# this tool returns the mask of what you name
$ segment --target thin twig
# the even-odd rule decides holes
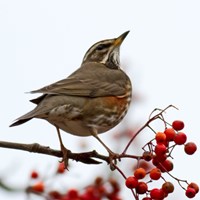
[[[127,150],[133,141],[140,132],[147,127],[148,127],[151,122],[161,117],[159,116],[162,115],[168,108],[172,107],[176,109],[178,108],[174,107],[176,106],[170,105],[168,106],[164,109],[162,110],[157,114],[152,117],[151,116],[153,113],[154,112],[159,109],[154,109],[154,110],[150,115],[150,117],[148,121],[140,128],[130,140],[126,146],[123,152],[121,153],[124,154],[125,154]]]

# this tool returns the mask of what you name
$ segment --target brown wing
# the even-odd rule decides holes
[[[103,65],[102,64],[94,63],[87,63],[80,68],[67,78],[42,88],[38,90],[33,91],[30,93],[56,94],[61,94],[75,96],[97,97],[104,96],[117,96],[124,95],[126,92],[126,82],[130,80],[129,79],[123,71],[114,69],[109,69]]]

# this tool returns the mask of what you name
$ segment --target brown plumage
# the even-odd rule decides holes
[[[20,117],[12,124],[9,126],[16,126],[24,123],[34,118],[44,119],[55,126],[59,133],[59,128],[74,135],[83,136],[93,135],[99,140],[100,140],[97,135],[109,130],[118,124],[122,120],[126,113],[130,103],[132,90],[130,79],[120,68],[119,55],[119,49],[121,44],[129,32],[126,32],[115,39],[104,40],[96,43],[87,51],[84,57],[80,68],[78,69],[68,77],[62,80],[37,90],[32,91],[31,93],[42,93],[42,95],[30,101],[37,105],[33,110]]]

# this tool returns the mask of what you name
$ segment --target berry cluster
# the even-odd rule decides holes
[[[93,183],[82,190],[74,189],[76,188],[67,189],[66,192],[61,192],[57,190],[50,189],[42,178],[37,171],[32,171],[30,176],[32,182],[33,180],[33,184],[26,189],[27,193],[33,193],[38,195],[43,196],[47,199],[56,200],[100,200],[104,199],[111,200],[120,200],[121,198],[119,197],[120,187],[119,183],[114,179],[105,180],[104,181],[102,177],[97,177]],[[65,170],[64,163],[60,163],[57,168],[55,175],[60,174],[64,174]]]
[[[153,116],[154,110],[151,114],[148,121],[137,131],[129,131],[121,132],[116,138],[119,142],[127,140],[121,140],[121,136],[124,139],[128,139],[128,142],[122,153],[118,154],[113,153],[110,157],[91,152],[84,153],[84,158],[95,161],[95,158],[108,162],[112,170],[115,170],[122,175],[125,180],[126,187],[130,189],[133,195],[132,199],[139,200],[165,200],[170,194],[174,192],[175,188],[174,182],[177,182],[180,187],[184,190],[186,197],[191,198],[195,197],[199,191],[199,186],[195,183],[175,177],[172,173],[174,166],[172,154],[174,153],[174,149],[178,147],[182,147],[184,152],[189,155],[191,155],[195,153],[197,149],[196,143],[187,141],[187,136],[184,131],[184,121],[176,120],[170,124],[166,121],[163,115],[166,110],[171,107],[175,107],[170,105],[163,110],[159,109],[155,109],[155,111],[161,111],[157,114]],[[88,186],[83,185],[82,189],[78,188],[68,188],[63,191],[56,190],[49,187],[50,178],[54,178],[58,175],[64,175],[66,171],[64,163],[59,163],[56,169],[53,173],[51,177],[47,176],[44,178],[36,171],[32,171],[30,175],[30,182],[28,187],[26,187],[26,191],[29,195],[33,193],[39,195],[45,199],[56,200],[120,200],[119,192],[122,185],[121,182],[116,179],[112,179],[104,177],[98,177]],[[142,148],[143,151],[141,155],[137,155],[127,154],[127,151],[136,137],[138,135],[146,128],[151,130],[154,134],[153,138],[145,144]],[[125,175],[126,171],[121,169],[122,165],[118,165],[117,161],[121,161],[125,158],[136,160],[133,172],[130,176]],[[163,124],[163,131],[155,131],[155,129],[151,123],[156,121],[157,120]],[[155,188],[152,183],[157,183]],[[99,164],[99,162],[93,162],[93,164]],[[134,144],[132,148],[136,148]]]
[[[143,147],[144,152],[141,158],[146,162],[152,165],[151,169],[147,171],[142,167],[135,169],[134,174],[131,176],[127,177],[125,183],[128,188],[132,189],[135,199],[139,199],[139,195],[145,194],[142,200],[151,200],[156,199],[161,200],[165,199],[168,195],[174,191],[174,186],[172,182],[166,181],[163,175],[167,174],[176,180],[179,184],[185,191],[185,195],[189,198],[192,198],[198,193],[199,189],[198,185],[195,183],[189,183],[186,181],[181,180],[175,177],[170,173],[173,169],[173,163],[170,158],[175,147],[180,145],[184,145],[184,150],[186,154],[190,155],[194,154],[197,149],[196,143],[190,142],[186,143],[187,139],[186,134],[182,130],[184,127],[184,121],[176,120],[170,125],[162,119],[165,124],[165,130],[161,132],[156,132],[151,128],[155,133],[155,137]],[[164,180],[163,181],[163,185],[159,188],[149,188],[149,183],[160,179]],[[147,177],[148,181],[142,181],[140,180]],[[181,183],[185,183],[187,188],[183,187]]]

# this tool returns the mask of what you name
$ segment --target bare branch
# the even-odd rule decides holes
[[[29,144],[17,143],[2,141],[0,141],[0,147],[5,148],[20,150],[27,151],[33,153],[37,153],[44,154],[57,157],[63,157],[62,151],[53,149],[47,146],[43,146],[37,143]],[[98,164],[102,163],[92,158],[96,158],[107,162],[108,164],[109,160],[109,157],[107,156],[102,155],[98,153],[94,150],[94,151],[79,153],[72,153],[70,150],[68,153],[68,158],[73,160],[87,164]]]

